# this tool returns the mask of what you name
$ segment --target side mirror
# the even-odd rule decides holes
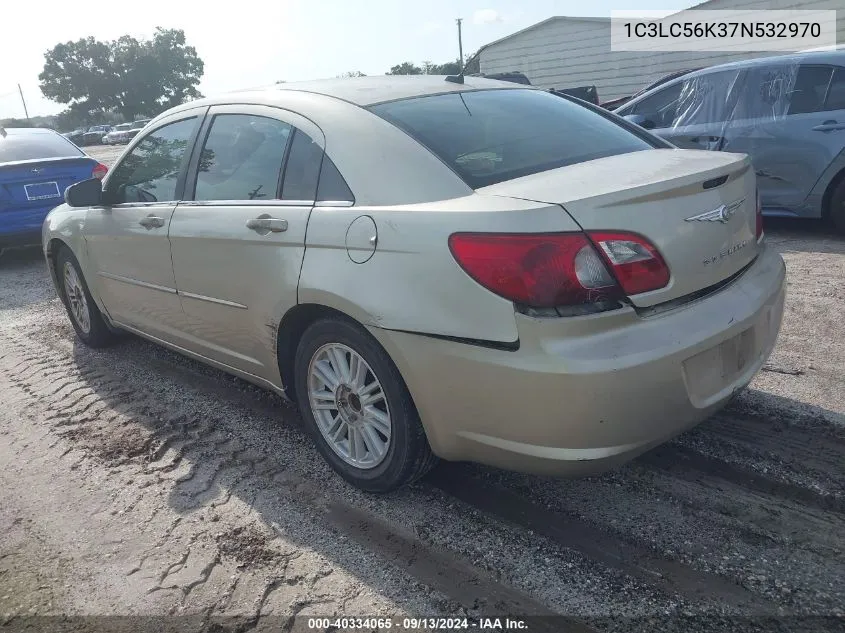
[[[102,204],[103,195],[102,182],[99,178],[92,178],[72,185],[65,190],[64,197],[66,204],[72,207],[79,207],[96,206]]]
[[[623,116],[626,120],[648,130],[654,129],[656,126],[653,120],[645,115],[639,114],[631,114]]]

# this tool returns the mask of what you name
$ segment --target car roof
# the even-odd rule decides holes
[[[448,93],[490,89],[532,89],[532,87],[514,83],[467,76],[462,84],[449,81],[442,75],[418,75],[406,76],[387,75],[381,76],[327,79],[275,84],[271,86],[233,92],[210,98],[205,98],[183,105],[192,107],[230,103],[234,100],[270,102],[274,100],[274,96],[282,100],[287,92],[298,92],[316,94],[339,99],[363,107],[396,100]]]
[[[763,66],[775,64],[809,64],[822,64],[845,65],[845,50],[826,50],[824,51],[809,51],[799,52],[783,55],[776,55],[732,62],[700,69],[689,74],[691,76],[703,75],[716,71]]]

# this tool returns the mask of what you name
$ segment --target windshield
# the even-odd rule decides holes
[[[113,128],[117,131],[123,131],[128,130],[133,126],[130,124],[120,124]]]
[[[615,122],[583,106],[561,97],[537,90],[510,89],[461,92],[401,100],[372,106],[372,111],[404,130],[435,154],[461,176],[470,187],[477,188],[555,168],[614,155],[649,149],[656,147]]]
[[[36,132],[10,129],[5,136],[0,135],[0,163],[29,160],[60,158],[79,156],[84,154],[61,135],[54,133]]]

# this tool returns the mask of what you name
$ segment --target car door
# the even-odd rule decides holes
[[[749,72],[745,93],[739,105],[747,104],[746,108],[739,108],[724,145],[724,150],[750,154],[756,171],[763,205],[767,213],[792,215],[799,211],[819,178],[845,147],[845,68],[816,64],[774,65],[756,68]]]
[[[283,314],[297,303],[297,284],[304,253],[307,222],[314,203],[324,143],[322,132],[311,121],[289,111],[267,106],[229,105],[212,107],[201,132],[201,140],[191,162],[184,201],[177,206],[169,229],[175,278],[187,322],[185,332],[185,347],[210,359],[278,384],[280,380],[276,352],[276,328]]]
[[[84,231],[89,260],[95,273],[92,281],[111,318],[120,324],[132,327],[148,334],[170,340],[183,328],[184,316],[178,296],[171,261],[168,231],[173,211],[182,191],[189,154],[206,108],[182,112],[160,122],[135,143],[110,173],[104,183],[104,205],[87,210]]]

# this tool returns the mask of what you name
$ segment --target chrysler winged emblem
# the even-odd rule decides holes
[[[716,222],[727,223],[745,201],[745,197],[727,205],[722,205],[715,209],[690,217],[684,219],[688,222],[696,221],[705,222]]]

